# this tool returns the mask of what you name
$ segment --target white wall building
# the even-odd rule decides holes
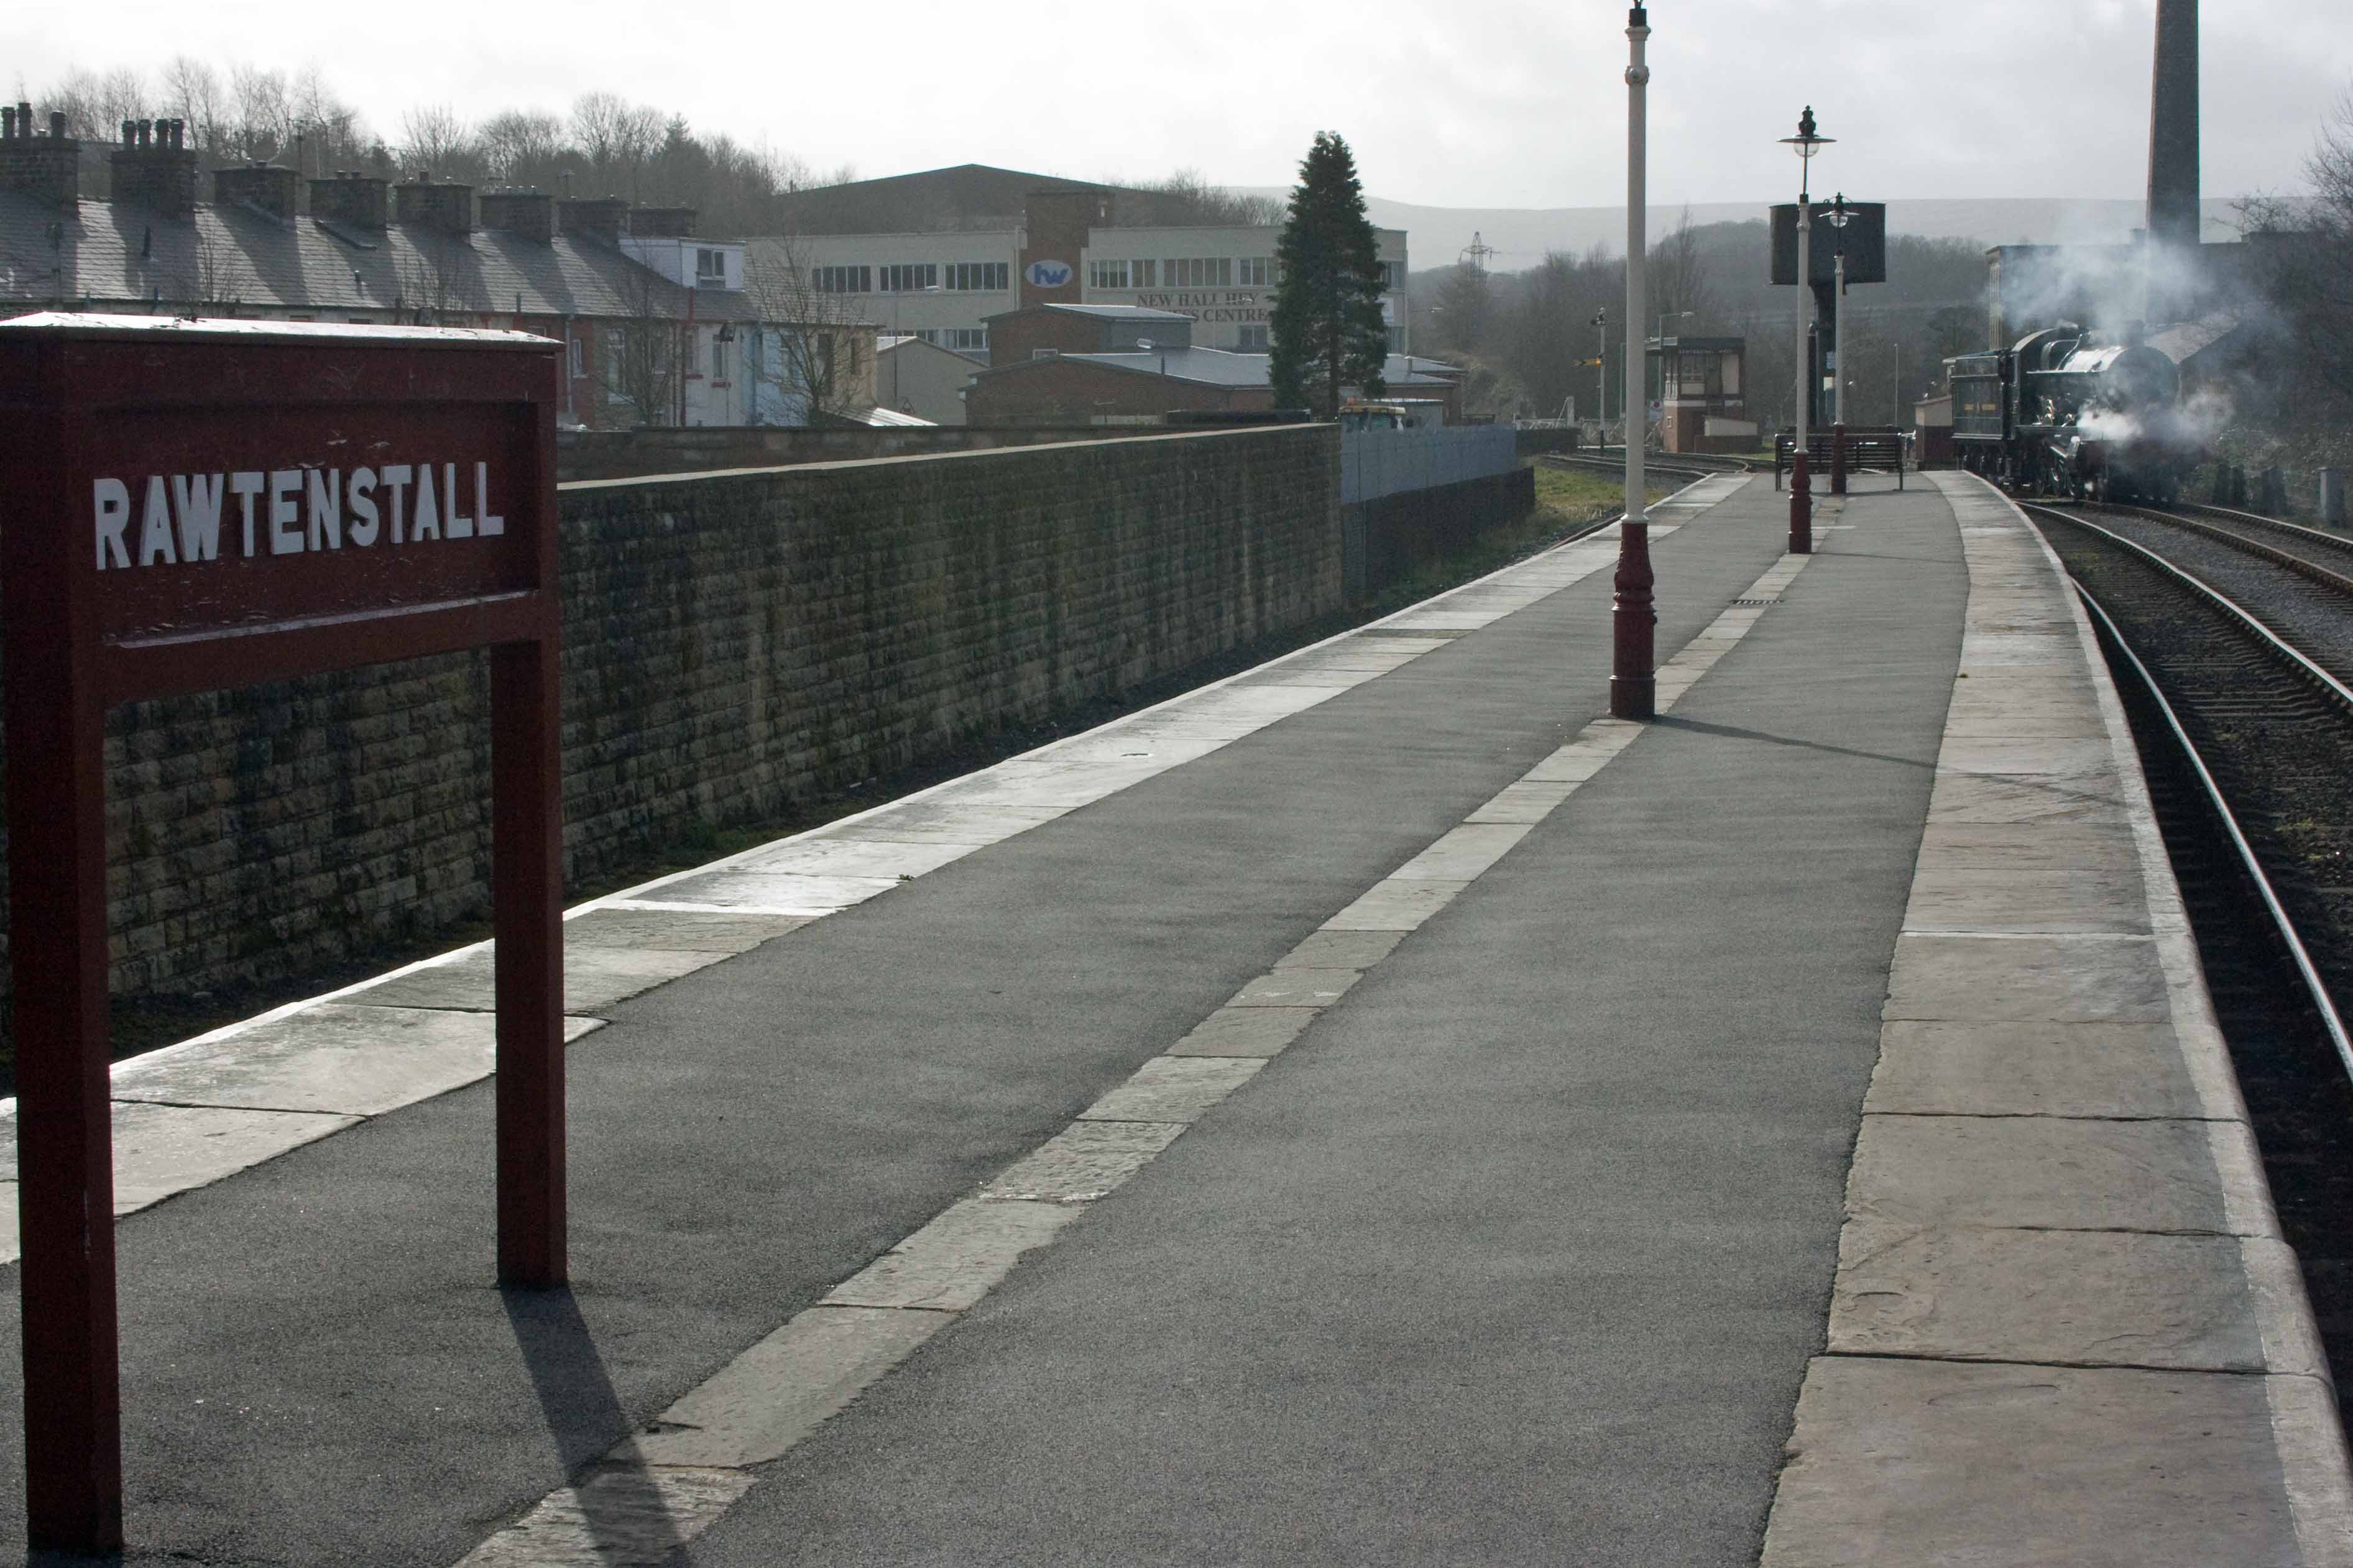
[[[1025,304],[1021,258],[1032,248],[1029,230],[1014,228],[907,234],[819,235],[754,241],[755,265],[790,264],[807,269],[818,291],[843,295],[846,313],[877,324],[887,336],[910,335],[958,353],[987,355],[986,319]],[[1265,352],[1275,278],[1276,227],[1089,227],[1077,266],[1078,301],[1171,310],[1195,318],[1194,345],[1233,352]],[[1382,301],[1392,353],[1410,353],[1405,294],[1409,253],[1405,230],[1376,230],[1388,291]],[[1052,286],[1039,278],[1032,289]]]
[[[1081,279],[1087,303],[1124,304],[1176,311],[1194,317],[1193,345],[1231,352],[1266,353],[1277,272],[1274,258],[1280,230],[1275,227],[1116,227],[1092,229],[1082,260]],[[1407,234],[1399,230],[1376,230],[1388,289],[1382,301],[1391,353],[1410,353],[1404,293],[1408,268]]]
[[[886,336],[914,336],[943,348],[980,357],[986,353],[985,319],[1018,306],[1020,229],[892,235],[813,236],[753,241],[761,265],[786,265],[808,274],[809,287],[821,294],[849,296],[841,302],[848,316],[876,323]]]

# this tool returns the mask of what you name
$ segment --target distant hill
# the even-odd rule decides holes
[[[1537,263],[1548,250],[1586,251],[1597,245],[1623,250],[1624,208],[1457,208],[1401,203],[1368,195],[1368,215],[1377,226],[1408,230],[1411,267],[1417,271],[1449,263],[1472,244],[1474,232],[1498,252],[1489,266],[1498,271],[1519,271]],[[2132,200],[2021,199],[1890,201],[1888,231],[1933,238],[1963,238],[1991,245],[2019,243],[2123,243],[2144,221],[2144,204]],[[1688,209],[1694,225],[1763,219],[1768,204],[1697,204]],[[2208,240],[2236,238],[2239,227],[2235,199],[2217,198],[2203,203]],[[1654,207],[1650,217],[1653,237],[1678,221],[1683,209]],[[1247,193],[1287,196],[1287,190],[1270,189]]]

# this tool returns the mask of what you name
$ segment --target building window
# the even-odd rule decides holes
[[[950,263],[945,269],[946,276],[945,288],[951,291],[1007,291],[1009,287],[1009,263]]]
[[[940,338],[940,329],[908,328],[903,335],[936,345]]]
[[[701,288],[724,288],[726,284],[725,255],[723,250],[699,247],[696,253],[696,287]]]
[[[1270,351],[1270,329],[1266,324],[1246,325],[1240,328],[1237,353],[1265,353]]]
[[[1138,289],[1150,289],[1157,287],[1156,278],[1157,263],[1151,259],[1140,259],[1131,262],[1133,286]]]
[[[1384,292],[1402,292],[1404,286],[1404,264],[1398,261],[1384,260],[1379,263]]]
[[[1123,260],[1095,260],[1090,262],[1089,288],[1101,289],[1125,289],[1131,287],[1129,279],[1129,262]]]
[[[833,293],[864,294],[872,292],[871,267],[863,266],[827,266],[815,268],[816,287],[818,292]]]
[[[957,328],[946,330],[943,345],[953,351],[964,353],[984,353],[987,347],[987,333],[986,328]]]
[[[1231,258],[1190,258],[1164,259],[1162,266],[1166,278],[1166,286],[1173,289],[1192,288],[1231,287],[1233,280],[1233,263]]]
[[[934,263],[887,265],[879,268],[882,292],[898,292],[921,291],[935,289],[939,286],[939,265]]]
[[[1238,283],[1243,287],[1266,287],[1270,285],[1271,258],[1242,258],[1238,264]]]
[[[1048,360],[1060,357],[1060,351],[1053,348],[1035,348],[1032,352],[1032,360]]]
[[[712,342],[712,379],[716,382],[725,382],[728,378],[728,342],[722,338],[714,336]]]
[[[585,359],[586,343],[582,338],[575,336],[567,336],[569,356],[569,375],[575,380],[581,378],[586,374]]]
[[[1402,353],[1402,328],[1393,323],[1386,327],[1386,333],[1388,352],[1393,354]]]

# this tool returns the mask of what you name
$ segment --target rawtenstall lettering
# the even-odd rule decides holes
[[[503,535],[506,519],[491,510],[489,464],[443,462],[342,468],[312,468],[150,475],[142,479],[96,478],[90,488],[96,566],[100,571],[195,564],[221,558],[224,518],[230,526],[230,548],[248,559],[354,548],[397,547]]]

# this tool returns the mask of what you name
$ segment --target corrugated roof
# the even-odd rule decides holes
[[[1134,321],[1192,321],[1191,317],[1182,313],[1145,307],[1113,304],[1050,302],[1033,308],[1103,319]]]
[[[90,303],[100,306],[219,307],[233,304],[272,311],[403,312],[420,310],[607,318],[683,317],[691,306],[698,320],[756,321],[760,314],[743,292],[683,289],[609,246],[567,235],[545,244],[509,230],[481,230],[458,236],[418,226],[395,225],[379,232],[302,217],[289,222],[244,206],[199,205],[189,216],[173,218],[136,205],[84,200],[69,215],[16,193],[0,192],[0,301],[22,305]]]

